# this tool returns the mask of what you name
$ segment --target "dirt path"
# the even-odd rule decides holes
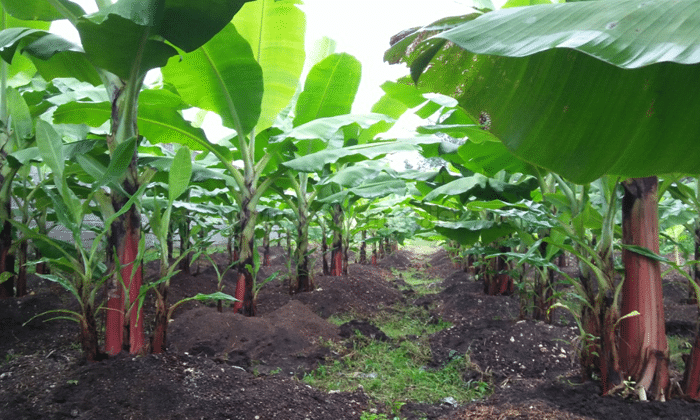
[[[258,301],[259,317],[249,318],[193,303],[178,309],[169,331],[169,350],[165,355],[137,357],[122,355],[98,363],[82,364],[75,340],[78,328],[68,321],[23,323],[37,313],[72,305],[65,293],[36,279],[31,285],[33,295],[0,302],[0,419],[244,419],[327,420],[358,419],[374,404],[363,391],[327,393],[314,389],[298,380],[306,373],[335,356],[324,343],[343,341],[340,328],[326,321],[330,315],[350,312],[366,316],[399,302],[430,307],[435,315],[454,325],[429,337],[434,367],[441,364],[454,353],[469,354],[471,367],[464,380],[489,380],[496,392],[488,399],[456,408],[446,403],[431,405],[409,402],[400,410],[403,419],[591,419],[698,418],[699,406],[676,399],[667,403],[637,403],[617,398],[600,398],[597,383],[581,383],[573,345],[578,331],[568,318],[561,316],[553,326],[518,318],[518,300],[514,297],[485,297],[479,284],[454,267],[444,251],[430,254],[402,250],[386,257],[377,267],[352,264],[349,277],[316,276],[317,291],[290,297],[283,282],[271,282],[262,289]],[[687,326],[693,324],[698,310],[681,302],[685,297],[682,281],[670,278],[665,287],[668,322],[677,335],[689,334]],[[197,276],[179,275],[173,278],[171,296],[174,300],[200,292],[213,292],[217,285],[213,268],[202,267]],[[408,290],[400,290],[396,285],[405,284],[394,274],[410,268],[423,275],[444,280],[436,285],[441,292],[418,298]],[[262,277],[284,267],[284,257],[280,248],[275,248],[272,267],[264,267]],[[230,279],[226,279],[226,290],[233,290]]]

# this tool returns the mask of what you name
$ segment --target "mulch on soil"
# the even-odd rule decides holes
[[[562,318],[552,325],[519,319],[518,298],[485,296],[480,283],[455,268],[444,249],[429,256],[416,256],[403,249],[388,256],[376,266],[351,264],[348,277],[315,276],[316,291],[290,296],[286,282],[278,279],[263,286],[258,298],[258,317],[248,318],[193,301],[177,309],[169,329],[167,354],[136,357],[124,355],[85,365],[76,346],[77,326],[69,321],[25,322],[36,314],[73,305],[65,293],[36,278],[30,284],[33,294],[23,298],[0,301],[0,419],[146,419],[356,419],[375,405],[363,391],[327,393],[309,387],[298,378],[334,356],[324,343],[347,341],[348,332],[326,321],[330,315],[351,313],[356,319],[347,329],[364,331],[368,337],[382,338],[367,321],[369,316],[399,302],[424,306],[454,326],[430,336],[433,366],[440,366],[456,354],[468,354],[471,367],[464,380],[489,380],[495,385],[492,397],[459,407],[442,404],[405,403],[400,413],[403,419],[597,419],[698,418],[699,406],[677,399],[664,403],[641,403],[616,397],[600,397],[596,382],[581,383],[573,344],[577,331]],[[666,312],[669,333],[687,336],[697,317],[697,307],[684,303],[687,287],[680,278],[667,277],[664,284]],[[192,266],[192,274],[181,273],[172,278],[170,300],[216,291],[218,280],[212,266]],[[425,276],[442,279],[438,293],[415,299],[404,281],[394,277],[393,270],[409,268]],[[281,279],[287,276],[283,249],[273,246],[273,266],[261,269],[260,279],[279,270]],[[234,290],[232,272],[223,278],[224,292]],[[226,265],[226,255],[213,256],[220,266]],[[152,320],[152,310],[147,305],[146,320]]]

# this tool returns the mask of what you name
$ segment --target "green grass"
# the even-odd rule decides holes
[[[421,336],[433,334],[444,329],[449,328],[452,324],[443,320],[433,318],[428,310],[422,307],[411,305],[398,304],[379,313],[373,320],[383,332],[393,339],[400,339],[409,336]]]
[[[692,347],[692,338],[673,335],[668,335],[667,339],[669,350],[671,368],[681,372],[685,372],[685,363],[682,358],[682,354],[689,354]]]
[[[437,286],[442,280],[425,275],[425,273],[414,268],[410,268],[400,271],[392,267],[392,272],[395,277],[399,277],[409,285],[419,296],[437,293],[441,290]]]
[[[403,248],[415,254],[420,257],[423,257],[434,254],[440,247],[439,242],[418,237],[413,237],[415,238],[407,239],[404,243]]]
[[[353,350],[340,359],[328,365],[323,365],[304,377],[303,381],[312,386],[329,391],[333,390],[350,391],[362,386],[365,392],[377,402],[390,405],[398,401],[410,401],[433,404],[451,396],[460,404],[482,398],[490,393],[490,387],[484,382],[465,382],[462,378],[469,365],[465,356],[454,357],[450,362],[438,369],[432,369],[425,366],[431,360],[429,347],[424,340],[406,340],[396,344],[384,342],[372,341],[363,337],[358,340]]]
[[[390,342],[381,342],[359,335],[352,340],[354,346],[350,349],[336,343],[328,343],[340,357],[320,366],[302,379],[307,384],[326,391],[351,391],[361,387],[375,403],[385,405],[392,414],[363,413],[363,419],[398,419],[400,408],[407,401],[432,404],[438,403],[446,398],[452,398],[458,403],[465,403],[488,396],[492,390],[488,382],[478,381],[465,382],[463,376],[474,369],[467,355],[455,354],[447,363],[437,368],[426,367],[433,360],[427,337],[452,325],[447,322],[433,317],[428,309],[410,304],[396,304],[381,310],[372,317],[351,313],[333,315],[327,320],[338,326],[354,319],[364,319],[378,327],[390,338]],[[414,269],[394,271],[394,275],[401,278],[418,294],[435,293],[440,290],[435,285],[439,280],[427,276]],[[417,247],[425,246],[425,256],[434,251],[433,242],[417,240]]]
[[[397,304],[380,311],[375,317],[363,318],[380,328],[390,338],[389,342],[376,341],[360,335],[356,336],[351,350],[335,343],[335,352],[341,354],[340,358],[319,367],[304,377],[305,383],[323,390],[351,391],[361,386],[368,395],[377,403],[399,408],[391,411],[397,416],[402,403],[408,401],[433,404],[451,396],[459,404],[486,397],[492,390],[486,382],[478,381],[464,382],[463,375],[473,368],[467,355],[456,355],[447,363],[437,369],[427,367],[432,358],[428,336],[449,327],[450,323],[434,318],[426,308],[407,304]],[[327,321],[339,325],[360,317],[352,313],[331,316]],[[385,419],[383,414],[366,413],[368,418]],[[414,279],[413,285],[428,281],[424,279]]]

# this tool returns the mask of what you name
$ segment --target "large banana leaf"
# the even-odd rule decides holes
[[[186,106],[178,96],[166,90],[143,90],[139,96],[139,111],[137,122],[140,134],[144,136],[152,143],[177,143],[185,145],[194,150],[205,150],[204,144],[208,142],[202,129],[194,127],[181,116],[180,111]],[[58,124],[86,124],[93,127],[99,127],[111,118],[111,104],[107,102],[69,102],[59,106],[53,114],[53,121]]]
[[[296,114],[293,124],[298,126],[319,118],[330,117],[350,113],[359,85],[361,73],[361,64],[354,56],[345,53],[331,55],[314,66],[307,77],[303,91],[300,95],[297,103]]]
[[[263,90],[263,79],[261,67],[257,62],[247,41],[239,35],[233,25],[228,25],[203,46],[179,59],[174,58],[162,69],[164,80],[176,87],[182,98],[188,103],[199,108],[215,112],[221,116],[223,124],[243,134],[249,133],[255,126],[260,115]]]
[[[178,53],[173,47],[158,39],[149,39],[152,28],[159,23],[158,19],[160,10],[156,7],[155,0],[146,1],[136,0],[123,0],[106,9],[91,15],[80,17],[76,25],[80,34],[82,45],[89,60],[98,67],[110,71],[125,80],[144,75],[150,69],[164,66],[167,62],[168,58]],[[138,74],[132,74],[133,65],[137,65]]]
[[[304,13],[297,6],[300,0],[259,0],[247,3],[234,17],[233,23],[239,33],[252,47],[254,56],[263,69],[264,91],[261,114],[255,131],[259,132],[271,126],[277,116],[289,103],[296,92],[300,77],[304,66],[305,56],[304,42],[306,21]]]
[[[381,174],[371,181],[355,187],[343,189],[339,192],[319,200],[319,202],[330,204],[331,203],[343,203],[349,197],[353,196],[358,198],[375,199],[395,194],[403,197],[406,193],[406,186],[405,182],[385,174]]]
[[[530,198],[530,192],[539,187],[537,178],[529,178],[519,183],[515,184],[505,182],[479,174],[468,177],[463,177],[438,187],[425,196],[424,201],[431,201],[441,196],[455,196],[460,195],[463,203],[469,202],[472,196],[479,200],[504,200],[512,202]]]
[[[2,6],[4,11],[18,19],[32,21],[30,20],[51,21],[63,19],[66,18],[54,8],[51,3],[45,0],[2,0]],[[79,5],[68,0],[57,0],[61,5],[77,15],[81,15],[85,13]]]
[[[605,174],[636,177],[675,172],[700,173],[700,149],[694,145],[700,134],[700,120],[693,116],[700,114],[700,86],[696,82],[700,77],[700,2],[685,0],[660,0],[651,2],[636,0],[617,0],[525,7],[494,12],[458,25],[455,20],[406,37],[387,52],[387,59],[407,61],[421,89],[452,95],[470,115],[521,159],[561,174],[576,182],[587,183]],[[435,33],[439,38],[424,38]]]
[[[332,163],[348,163],[355,162],[382,157],[388,154],[403,151],[419,151],[430,148],[436,149],[442,144],[441,140],[436,138],[414,138],[412,139],[403,139],[399,141],[394,141],[366,144],[337,148],[327,148],[318,152],[303,156],[283,163],[284,166],[302,172],[317,172],[322,170],[325,165]]]

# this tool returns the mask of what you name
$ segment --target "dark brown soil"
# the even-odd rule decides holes
[[[387,339],[367,321],[370,314],[381,311],[398,302],[425,306],[454,326],[430,336],[434,367],[459,354],[469,354],[472,367],[465,380],[486,380],[496,389],[491,398],[457,407],[406,402],[401,411],[401,419],[697,419],[700,406],[677,399],[664,403],[642,403],[615,397],[600,397],[596,382],[581,383],[574,347],[577,331],[571,318],[561,315],[553,325],[519,319],[518,298],[484,296],[481,285],[455,268],[443,250],[425,259],[401,250],[382,260],[377,267],[351,264],[349,277],[315,276],[316,291],[290,296],[282,279],[265,284],[258,297],[258,317],[248,318],[199,303],[188,303],[177,310],[170,325],[167,354],[136,357],[124,354],[96,363],[83,363],[76,342],[77,326],[68,320],[26,322],[34,315],[50,310],[74,307],[66,293],[35,278],[30,284],[31,294],[23,298],[0,301],[0,419],[292,419],[327,420],[358,419],[369,409],[385,410],[362,391],[327,393],[310,387],[299,379],[320,364],[337,356],[326,343],[352,339],[355,329],[374,339]],[[668,334],[692,337],[698,312],[696,306],[685,303],[687,287],[679,277],[668,277],[664,285]],[[179,274],[172,279],[171,300],[216,291],[217,279],[213,268],[204,264],[191,270],[198,275]],[[420,274],[444,280],[434,285],[439,293],[417,298],[390,269],[416,268]],[[280,278],[287,277],[281,248],[274,248],[273,266],[261,269],[260,279],[280,270]],[[357,319],[343,329],[327,322],[329,315],[351,312]],[[224,279],[225,292],[234,290],[230,273]],[[226,263],[225,255],[214,256],[220,266]],[[152,319],[153,311],[147,303],[146,319]]]

